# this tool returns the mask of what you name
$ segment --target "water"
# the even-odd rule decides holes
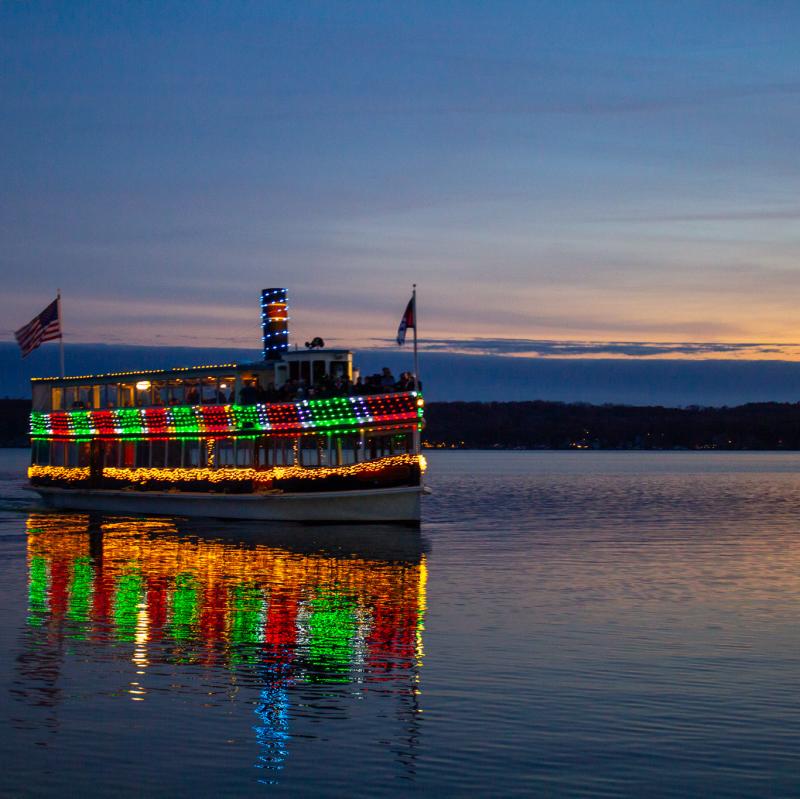
[[[257,525],[40,513],[16,484],[26,453],[0,450],[0,790],[26,796],[74,793],[90,795],[388,795],[437,792],[442,795],[723,796],[791,796],[800,792],[800,454],[430,452],[430,496],[420,536],[389,528],[262,528]]]

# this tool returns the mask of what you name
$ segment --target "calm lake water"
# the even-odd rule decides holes
[[[800,454],[432,452],[421,536],[392,527],[263,529],[260,525],[42,513],[18,486],[27,453],[0,451],[0,791],[13,795],[390,795],[436,792],[441,795],[722,796],[800,795]]]

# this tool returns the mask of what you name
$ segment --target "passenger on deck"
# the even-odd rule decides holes
[[[255,405],[258,401],[258,390],[252,381],[248,381],[240,391],[239,398],[240,405]]]
[[[380,377],[380,387],[384,389],[392,390],[395,386],[395,379],[390,370],[389,367],[383,367],[381,376]]]
[[[414,390],[415,384],[414,377],[411,372],[403,372],[401,375],[397,385],[397,390],[405,392]]]

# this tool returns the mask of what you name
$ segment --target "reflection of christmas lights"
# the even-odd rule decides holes
[[[176,537],[174,525],[169,519],[107,521],[102,526],[103,545],[93,557],[86,515],[31,515],[28,526],[28,624],[39,627],[46,619],[80,621],[92,641],[107,630],[118,642],[130,642],[135,666],[144,667],[168,650],[146,651],[149,641],[169,639],[212,649],[225,642],[232,666],[236,661],[235,648],[268,650],[276,665],[294,660],[297,648],[320,668],[352,669],[358,645],[368,649],[367,669],[380,669],[387,659],[412,662],[421,656],[420,642],[425,604],[425,562],[406,563],[324,555],[304,555],[265,545],[248,546]],[[75,627],[56,625],[72,636]],[[302,641],[297,642],[299,624]]]
[[[294,690],[312,691],[311,684],[350,683],[349,694],[371,684],[385,688],[387,681],[396,681],[397,691],[381,691],[386,696],[412,696],[413,703],[402,702],[411,714],[421,712],[418,706],[425,593],[425,556],[412,562],[378,560],[360,556],[309,555],[274,546],[179,536],[172,519],[108,519],[90,530],[86,514],[32,514],[28,521],[28,622],[34,659],[36,636],[55,636],[67,642],[79,628],[86,643],[79,649],[64,647],[65,657],[106,658],[105,647],[130,659],[137,670],[124,689],[129,699],[139,703],[152,698],[146,672],[167,663],[177,676],[182,666],[233,670],[241,702],[251,703],[254,743],[258,743],[257,765],[262,782],[276,782],[289,754]]]

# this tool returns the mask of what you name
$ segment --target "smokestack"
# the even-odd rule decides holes
[[[280,360],[288,348],[288,293],[286,288],[269,288],[262,290],[261,304],[263,339],[263,352],[265,360]]]

